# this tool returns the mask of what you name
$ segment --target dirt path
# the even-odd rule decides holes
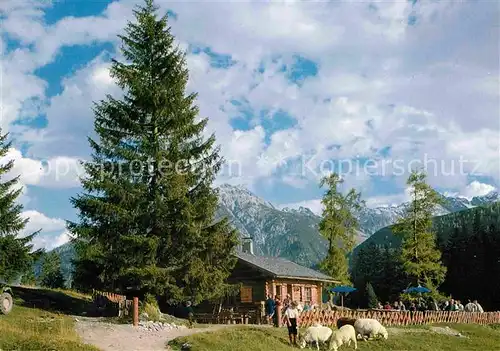
[[[135,328],[131,325],[115,324],[104,322],[94,318],[85,318],[77,317],[75,329],[85,343],[94,345],[103,351],[119,350],[120,351],[163,351],[167,350],[167,342],[176,338],[202,332],[214,331],[220,329],[235,326],[233,325],[215,325],[207,328],[177,329],[154,331],[145,330],[139,327]]]

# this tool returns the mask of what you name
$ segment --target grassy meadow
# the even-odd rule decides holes
[[[420,326],[394,329],[390,327],[388,340],[358,342],[358,350],[375,351],[391,350],[396,351],[487,351],[500,350],[500,327],[495,327],[472,325],[448,325],[469,338],[461,338],[454,336],[439,334],[431,331],[429,326]],[[295,349],[289,346],[286,329],[252,327],[227,329],[209,333],[202,333],[176,339],[167,346],[174,350],[180,350],[183,343],[190,343],[192,351],[232,351],[236,350],[255,351],[289,351]],[[343,346],[339,350],[354,350],[353,346],[349,347]]]
[[[24,351],[47,351],[51,350],[64,351],[80,350],[84,351],[99,350],[82,343],[74,328],[74,319],[67,315],[83,315],[89,307],[91,300],[90,296],[80,294],[72,291],[28,288],[24,287],[13,287],[14,293],[14,307],[11,313],[7,315],[0,315],[0,350],[7,351],[15,350]]]
[[[20,306],[15,306],[10,314],[6,316],[0,316],[0,350],[7,351],[15,350],[24,351],[47,351],[51,350],[64,351],[95,351],[99,349],[81,343],[79,337],[75,331],[73,318],[60,314],[37,309]]]

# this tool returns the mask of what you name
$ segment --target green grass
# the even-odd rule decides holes
[[[358,342],[358,350],[375,351],[389,350],[398,351],[489,351],[500,349],[500,328],[475,325],[448,325],[470,338],[462,338],[434,333],[426,326],[403,328],[393,331],[389,329],[389,340]],[[288,341],[286,329],[251,327],[237,327],[209,333],[197,334],[177,339],[168,344],[173,350],[180,350],[181,345],[186,342],[190,344],[193,351],[230,351],[242,349],[246,351],[289,351],[295,349],[288,345]],[[340,349],[349,350],[355,349],[344,346]]]
[[[8,351],[12,350],[35,351],[47,351],[51,350],[64,351],[95,351],[99,349],[83,344],[75,331],[73,318],[41,310],[19,306],[15,306],[9,315],[5,316],[0,315],[0,350]]]

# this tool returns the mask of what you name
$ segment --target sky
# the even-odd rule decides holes
[[[209,117],[206,135],[215,134],[226,164],[215,183],[241,185],[278,206],[306,206],[319,213],[323,190],[319,186],[320,179],[333,170],[345,179],[342,190],[356,188],[371,207],[402,203],[407,199],[406,180],[411,169],[420,168],[427,172],[430,184],[441,192],[470,198],[496,190],[500,183],[500,154],[499,3],[494,1],[320,1],[316,2],[278,1],[173,2],[157,0],[159,15],[169,13],[169,24],[180,48],[184,50],[190,75],[188,90],[196,93],[201,117]],[[92,105],[109,94],[118,98],[123,94],[109,75],[110,59],[122,60],[119,37],[139,1],[69,0],[2,0],[0,4],[0,108],[0,126],[12,141],[12,148],[5,160],[14,159],[15,166],[10,176],[20,175],[24,216],[31,219],[23,234],[42,229],[35,242],[36,247],[55,248],[70,239],[64,221],[78,219],[69,199],[81,192],[79,177],[83,174],[79,161],[90,158],[87,136],[94,136]]]

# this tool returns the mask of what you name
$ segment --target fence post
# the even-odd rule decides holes
[[[138,325],[139,319],[139,315],[138,311],[139,309],[138,297],[134,297],[133,300],[133,324],[136,328]]]
[[[281,327],[282,313],[281,308],[281,304],[278,304],[276,307],[276,319],[277,319],[276,323],[276,327]]]

